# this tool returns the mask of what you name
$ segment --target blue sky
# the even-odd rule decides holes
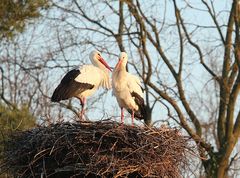
[[[90,27],[97,30],[97,26],[91,24],[82,18],[63,13],[56,9],[54,9],[47,14],[35,25],[28,28],[25,33],[18,38],[20,45],[18,53],[23,53],[27,48],[27,53],[32,60],[32,65],[43,65],[47,60],[47,66],[56,68],[45,69],[47,87],[46,88],[47,95],[50,97],[53,91],[60,81],[64,74],[72,68],[89,62],[88,55],[93,48],[103,51],[102,55],[113,68],[116,64],[118,59],[119,49],[113,38],[104,36],[97,32],[86,30],[83,28]],[[213,22],[200,0],[179,0],[177,2],[189,31],[194,31],[193,41],[200,43],[207,64],[213,63],[213,67],[221,66],[223,57],[223,49],[216,30],[213,27]],[[187,94],[187,99],[191,102],[195,112],[201,118],[201,122],[208,121],[209,115],[206,110],[207,106],[216,105],[216,99],[211,78],[206,72],[200,64],[198,55],[195,50],[186,44],[184,53],[185,63],[183,78],[184,78],[184,89]],[[165,25],[160,34],[164,50],[171,61],[177,67],[179,56],[179,46],[176,28],[172,26],[175,22],[175,17],[172,2],[167,0],[159,1],[152,0],[146,1],[142,1],[144,10],[149,16],[153,16],[159,20],[159,30],[164,22]],[[120,110],[111,90],[106,93],[103,97],[99,98],[97,96],[105,90],[100,89],[93,97],[89,98],[87,116],[92,120],[107,118],[113,116],[120,120]],[[115,15],[103,4],[97,6],[98,11],[94,11],[94,8],[90,4],[86,3],[87,12],[95,18],[105,18],[105,24],[112,30],[116,32],[118,23]],[[176,90],[175,83],[168,70],[162,60],[153,48],[149,44],[148,48],[153,61],[153,65],[158,66],[160,73],[160,82]],[[227,21],[227,14],[231,4],[229,0],[213,1],[218,20],[220,25],[226,25]],[[168,119],[167,110],[161,103],[157,103],[153,111],[153,121],[169,121],[172,126],[178,126],[176,123]],[[135,49],[130,46],[126,38],[124,36],[126,51],[129,55],[129,62],[139,64],[139,58]],[[73,113],[64,109],[64,116],[67,120],[73,118]],[[77,99],[73,99],[74,106],[80,110],[80,105]],[[125,112],[127,117],[127,123],[131,123],[130,115]],[[59,40],[64,48],[63,52],[59,50]],[[200,106],[204,102],[210,102],[210,99],[214,99],[206,106]],[[131,73],[136,74],[136,71],[130,66],[129,68]],[[152,76],[152,81],[159,82],[158,78]],[[190,4],[194,8],[186,7],[186,2]],[[126,17],[129,23],[134,20]],[[93,40],[95,46],[88,42]],[[117,8],[118,2],[112,5]],[[55,104],[56,111],[60,106]],[[238,101],[238,107],[240,104],[240,95]],[[53,106],[49,99],[49,104],[52,108]],[[72,43],[77,45],[68,47]],[[212,46],[220,45],[213,49]],[[163,20],[164,14],[167,19]],[[226,29],[222,27],[223,33]],[[203,26],[208,28],[199,28]],[[73,25],[78,28],[73,28]],[[92,104],[96,99],[97,101]]]
[[[74,66],[85,63],[89,63],[88,54],[94,47],[86,42],[86,39],[82,36],[88,36],[89,39],[99,44],[96,48],[101,50],[99,47],[102,41],[105,38],[98,33],[80,29],[86,27],[98,28],[96,26],[92,26],[87,22],[82,19],[77,19],[68,14],[63,15],[56,10],[46,16],[57,18],[64,16],[64,19],[78,27],[79,29],[72,29],[69,24],[62,22],[63,24],[58,27],[58,32],[52,31],[50,30],[57,25],[62,23],[58,20],[54,21],[45,21],[50,24],[47,29],[41,28],[41,24],[38,28],[41,29],[44,36],[39,39],[39,44],[43,45],[43,51],[46,48],[58,48],[57,39],[57,33],[58,33],[64,46],[66,46],[74,41],[77,45],[64,50],[64,56],[60,53],[55,55],[59,65],[63,66],[68,65],[64,58],[67,59],[71,67],[59,70],[59,69],[49,71],[51,78],[49,82],[52,87],[49,93],[49,97],[64,73]],[[193,55],[196,51],[186,48],[185,53],[186,63],[188,66],[185,70],[185,78],[186,83],[185,88],[190,97],[189,100],[195,100],[198,98],[196,94],[200,95],[205,86],[204,86],[210,78],[199,64],[198,55]],[[208,13],[204,11],[205,8],[200,1],[188,1],[190,5],[198,9],[189,8],[183,9],[182,14],[186,23],[189,23],[188,30],[194,29],[196,25],[208,26],[212,26],[212,21],[209,17]],[[101,98],[100,105],[96,103],[91,107],[88,113],[88,118],[95,118],[100,115],[102,115],[102,106],[103,106],[107,115],[120,115],[120,111],[115,99],[111,94],[110,90],[105,97]],[[144,4],[145,12],[148,13],[157,14],[156,18],[162,19],[164,12],[163,8],[166,4],[166,23],[171,24],[175,23],[174,13],[172,3],[169,1],[157,1],[158,6],[151,6],[156,1],[142,1]],[[179,55],[178,51],[179,47],[178,40],[176,39],[176,32],[171,29],[164,29],[160,35],[162,39],[163,46],[167,49],[166,53],[173,62]],[[211,28],[209,28],[202,30],[196,30],[194,41],[202,41],[201,44],[206,51],[213,44],[220,43],[212,40],[219,37],[218,36],[215,29]],[[116,15],[112,15],[109,10],[103,4],[97,7],[99,10],[97,18],[107,18],[106,23],[113,31],[117,30],[117,24]],[[109,37],[109,45],[106,41],[103,45],[108,49],[104,49],[104,51],[109,50],[112,54],[110,55],[102,53],[111,66],[115,66],[119,52],[117,45],[111,42],[115,39]],[[167,111],[160,103],[156,105],[153,116],[153,121],[167,119]],[[175,86],[164,64],[160,62],[162,82],[167,82],[169,86]],[[229,8],[231,4],[226,1],[213,1],[216,9],[216,13]],[[129,61],[137,64],[138,56],[135,56],[135,52],[127,47],[127,52],[129,55]],[[226,12],[221,12],[219,15],[219,19],[221,23],[226,23]],[[183,1],[177,1],[180,8],[185,8],[186,3]],[[154,49],[152,49],[152,57],[161,60],[158,56],[154,57]],[[87,7],[92,15],[97,12],[91,11],[91,7]],[[219,62],[221,66],[222,55],[219,55]],[[130,68],[130,73],[136,73],[131,67]],[[89,103],[96,98],[89,98]],[[211,53],[214,57],[219,54]],[[56,64],[50,61],[49,65]],[[116,1],[115,5],[116,9],[118,4]],[[168,49],[167,48],[174,44],[175,45]],[[79,107],[78,102],[75,107]],[[99,92],[94,95],[97,97]],[[80,30],[82,34],[78,34]],[[53,85],[50,83],[54,81]]]
[[[64,74],[75,66],[81,65],[85,63],[89,63],[88,55],[92,49],[96,48],[103,51],[103,56],[110,65],[114,67],[117,61],[117,56],[120,52],[113,38],[103,36],[98,32],[93,32],[83,29],[87,27],[98,28],[85,20],[78,17],[63,13],[55,8],[42,18],[37,25],[28,27],[26,33],[20,36],[22,47],[31,45],[28,51],[29,55],[33,55],[33,61],[42,57],[42,61],[36,60],[35,65],[43,65],[44,60],[48,60],[47,65],[52,67],[57,65],[63,67],[62,69],[57,68],[45,71],[48,73],[48,86],[49,84],[48,96],[50,96]],[[191,0],[193,1],[177,1],[179,8],[182,9],[182,14],[189,31],[195,29],[197,25],[207,26],[210,28],[202,29],[198,29],[194,31],[194,41],[200,42],[204,54],[208,52],[212,45],[220,43],[220,41],[213,41],[219,37],[215,29],[211,27],[213,23],[200,0]],[[198,105],[198,100],[201,95],[204,99],[204,92],[206,92],[206,86],[211,83],[210,77],[199,63],[198,55],[196,55],[196,51],[188,46],[186,46],[184,55],[186,67],[184,70],[184,87],[190,101],[194,104]],[[161,28],[163,23],[170,25],[175,23],[174,9],[171,1],[159,1],[151,0],[149,1],[141,1],[143,4],[144,12],[150,16],[153,16],[160,21],[159,28]],[[89,98],[89,111],[87,114],[89,118],[97,118],[102,115],[102,107],[104,109],[106,116],[120,116],[120,111],[117,103],[114,97],[112,97],[111,91],[108,91],[106,96],[100,99],[100,101],[91,106],[91,101],[95,100],[99,93],[96,93],[93,98]],[[175,28],[163,28],[160,34],[164,50],[172,62],[177,64],[179,56],[179,45],[177,37],[177,32]],[[118,23],[117,16],[111,13],[110,9],[103,4],[92,7],[90,4],[86,3],[87,12],[95,18],[105,18],[105,24],[112,30],[116,32]],[[149,44],[149,50],[153,59],[153,65],[159,64],[160,78],[160,82],[174,88],[175,86],[173,79],[170,75],[169,71],[164,64],[153,48]],[[231,5],[228,0],[223,1],[213,1],[220,25],[226,24],[226,11]],[[155,107],[153,113],[153,121],[160,120],[164,120],[168,118],[166,108],[159,102]],[[127,41],[125,41],[126,52],[129,54],[129,62],[137,64],[139,59],[135,49],[129,47]],[[219,53],[221,46],[211,53],[216,63],[221,66],[223,54]],[[65,48],[63,51],[59,51],[59,40]],[[74,99],[75,107],[80,108],[78,101]],[[137,72],[130,66],[130,72],[134,74]],[[203,118],[207,118],[201,110],[198,114],[203,116]],[[72,118],[71,113],[67,112],[65,116]],[[88,40],[98,44],[94,46],[88,42]],[[159,82],[158,78],[153,77],[152,81]],[[117,10],[118,2],[112,4]],[[46,56],[47,53],[52,54],[53,58]],[[73,43],[77,44],[71,47],[66,47]],[[191,7],[186,7],[186,2],[188,2]],[[127,18],[126,22],[129,22],[133,19]],[[74,30],[73,25],[79,28]],[[211,58],[206,58],[208,63]],[[95,7],[99,11],[94,11]],[[163,21],[164,14],[166,19]],[[103,91],[101,88],[100,93]]]

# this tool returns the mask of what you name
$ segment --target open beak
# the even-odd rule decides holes
[[[107,64],[103,58],[99,58],[99,61],[108,69],[112,72],[112,70],[108,64]]]

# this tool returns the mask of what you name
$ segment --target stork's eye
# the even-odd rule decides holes
[[[98,55],[99,56],[100,56],[99,52]]]

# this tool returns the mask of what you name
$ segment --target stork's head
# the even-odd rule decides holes
[[[116,66],[116,68],[123,67],[125,68],[128,60],[128,57],[126,52],[121,52],[119,56],[119,60]]]
[[[100,52],[96,50],[95,50],[91,52],[89,58],[90,56],[90,59],[93,65],[103,69],[107,69],[111,71],[112,71],[110,67],[102,57]]]

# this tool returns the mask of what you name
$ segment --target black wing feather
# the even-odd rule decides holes
[[[55,102],[59,102],[57,101],[68,99],[75,96],[76,95],[88,89],[92,89],[94,86],[94,85],[86,83],[75,82],[77,81],[73,80],[81,73],[80,70],[76,69],[72,69],[74,70],[69,71],[63,78],[58,86],[55,90],[51,98],[51,101]]]
[[[133,92],[132,91],[131,96],[134,97],[134,100],[136,104],[137,104],[139,108],[138,111],[135,111],[134,114],[135,117],[141,120],[145,118],[146,114],[146,108],[145,110],[144,100],[140,95],[135,92]],[[132,110],[128,109],[128,111],[131,115],[132,114]]]

